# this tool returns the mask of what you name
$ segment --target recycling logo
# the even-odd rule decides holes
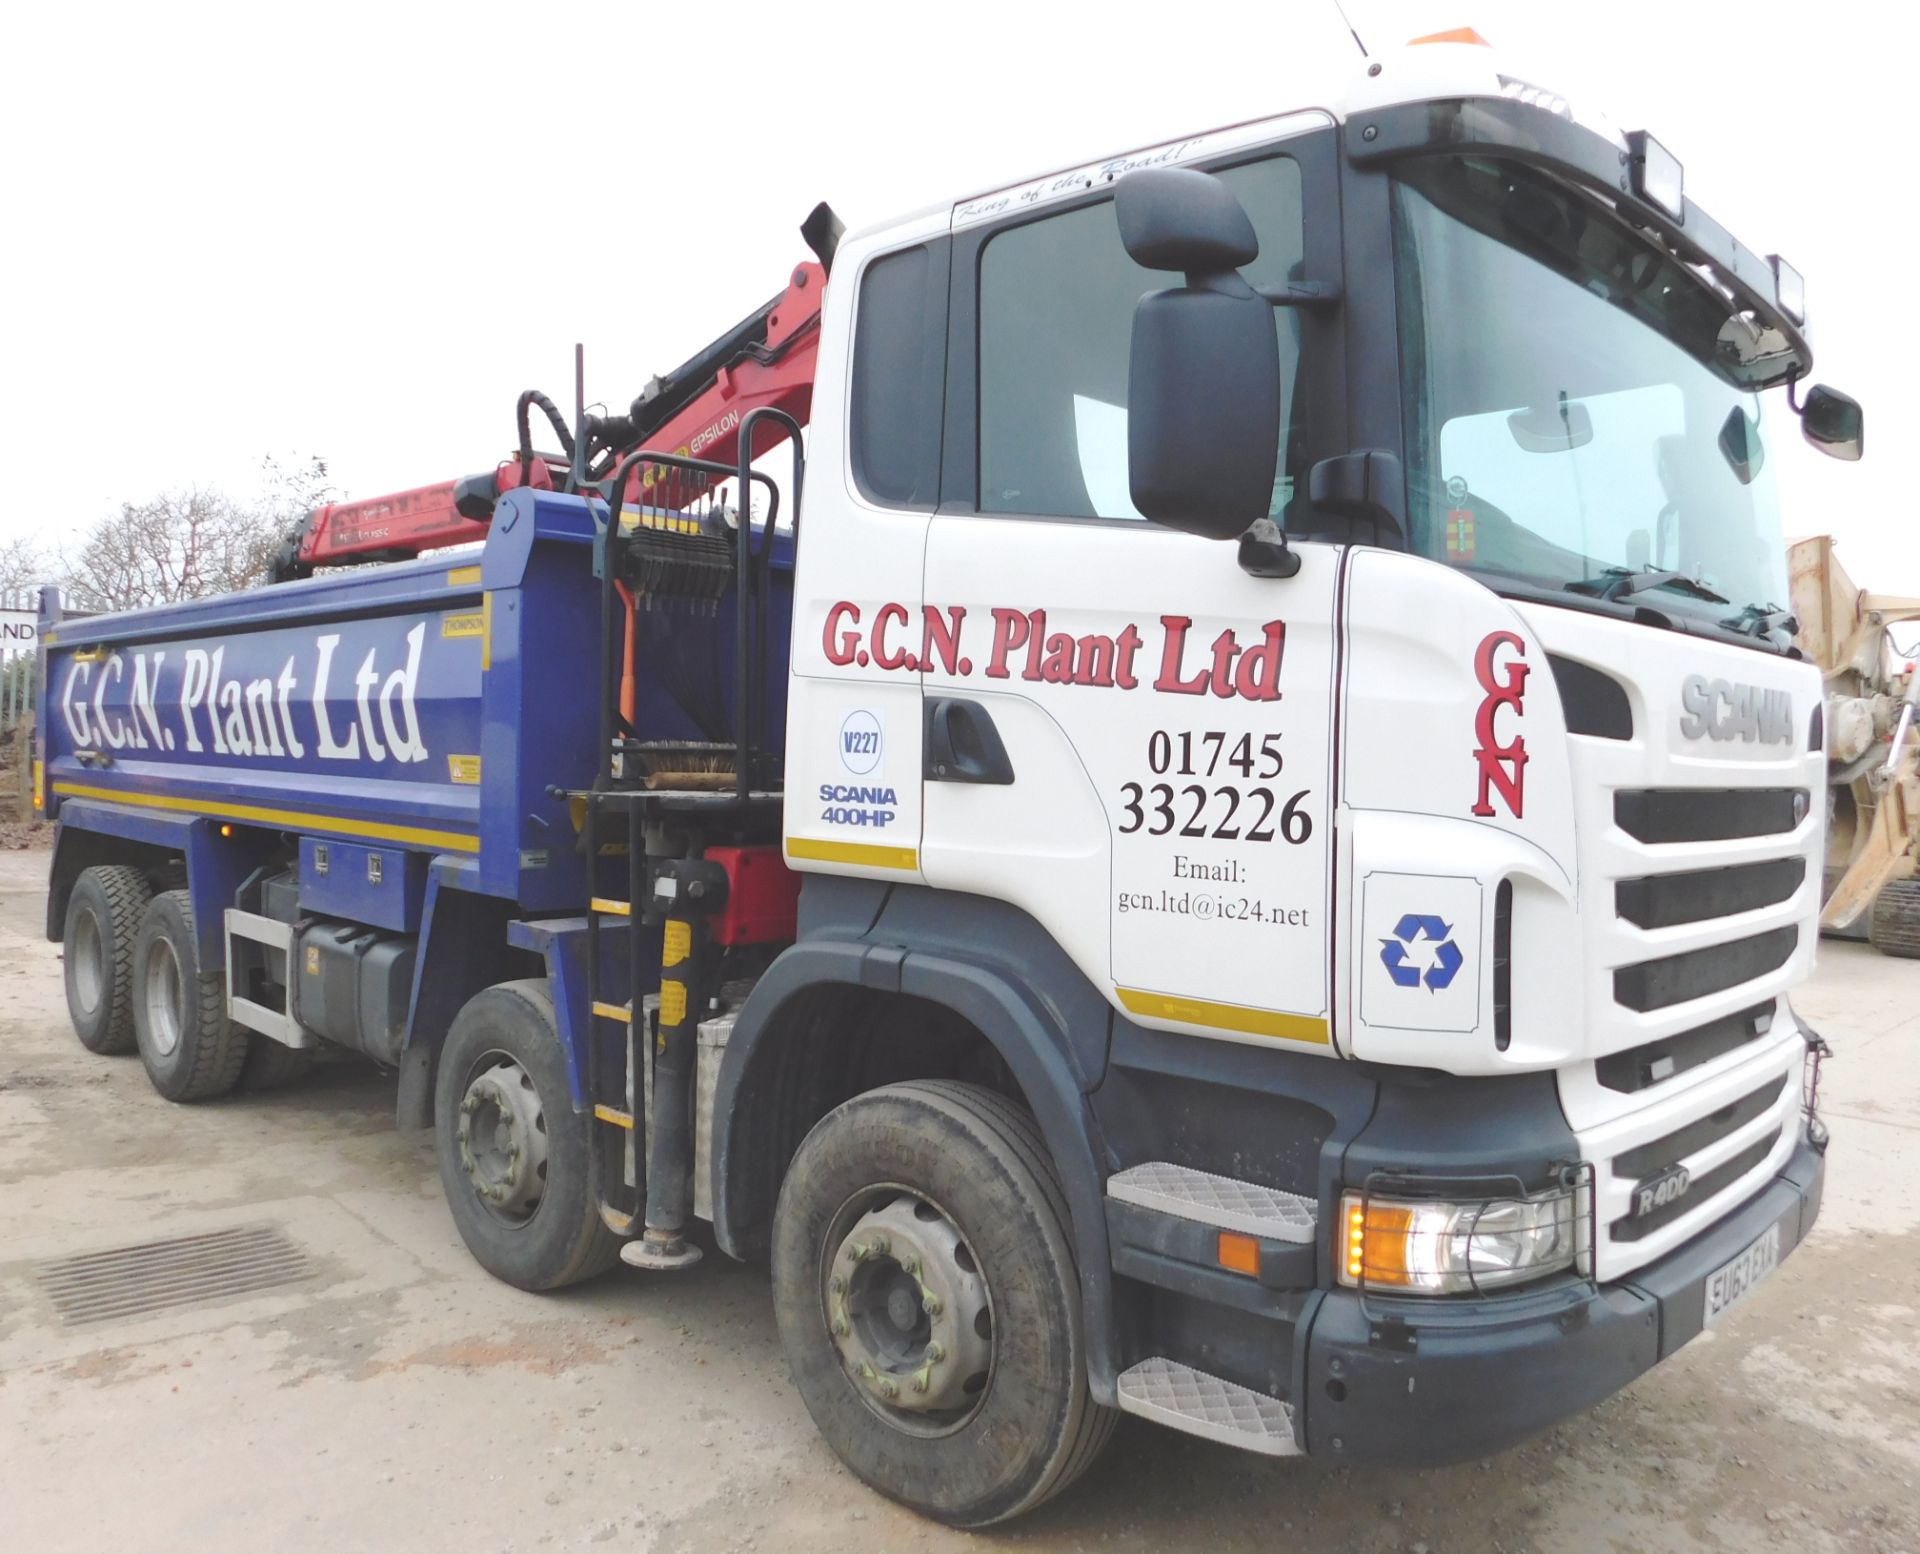
[[[1438,917],[1408,913],[1400,919],[1391,937],[1381,940],[1380,959],[1394,984],[1408,989],[1424,984],[1430,992],[1436,992],[1450,985],[1464,963],[1464,955],[1452,941],[1450,926]]]

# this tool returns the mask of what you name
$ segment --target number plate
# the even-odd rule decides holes
[[[1780,1230],[1777,1222],[1738,1255],[1708,1277],[1705,1287],[1704,1325],[1711,1326],[1751,1292],[1779,1264]]]

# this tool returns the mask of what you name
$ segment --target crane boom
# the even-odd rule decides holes
[[[586,483],[605,478],[620,456],[642,446],[727,463],[738,460],[738,429],[750,411],[769,405],[805,426],[809,419],[822,303],[837,225],[823,204],[802,230],[823,257],[796,265],[781,293],[674,370],[653,380],[622,416],[586,418],[587,447],[575,455],[572,435],[544,395],[528,392],[520,401],[520,448],[490,472],[379,497],[330,504],[311,511],[288,540],[274,566],[275,581],[306,576],[318,567],[409,558],[431,550],[481,540],[497,496],[512,488],[572,489],[575,465],[586,471]],[[530,403],[545,410],[567,449],[567,458],[533,452],[527,426]],[[659,502],[659,495],[641,492],[636,470],[623,500]],[[777,441],[781,433],[769,423],[758,455]]]

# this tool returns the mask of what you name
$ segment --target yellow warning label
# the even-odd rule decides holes
[[[684,1022],[687,1012],[688,997],[686,984],[679,981],[662,979],[660,993],[659,1016],[662,1025],[678,1025]]]
[[[477,755],[465,755],[449,754],[447,760],[450,780],[457,784],[473,785],[481,782],[481,757]]]
[[[476,565],[453,568],[447,574],[447,586],[457,587],[478,584],[481,580],[481,568]]]
[[[307,946],[305,953],[305,969],[308,975],[318,975],[320,968],[320,956],[317,946]]]
[[[690,924],[682,920],[670,919],[665,926],[663,940],[663,967],[673,967],[685,961],[690,954],[691,944]]]
[[[442,619],[441,634],[443,638],[481,637],[484,629],[484,617],[480,611],[445,614]]]

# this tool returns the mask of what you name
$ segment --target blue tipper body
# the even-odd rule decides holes
[[[168,848],[185,856],[203,964],[221,965],[224,911],[263,858],[262,843],[275,832],[298,840],[302,913],[429,935],[435,895],[452,887],[505,904],[514,920],[584,913],[593,891],[568,796],[594,779],[601,679],[600,612],[593,543],[605,509],[579,498],[517,490],[502,499],[481,547],[142,611],[64,620],[51,600],[43,611],[40,734],[47,813],[67,831],[95,832]],[[710,695],[708,718],[732,726],[732,599],[708,616],[667,609],[642,616],[638,724],[646,739],[710,739],[667,690],[667,679]],[[783,541],[774,552],[769,748],[781,748],[791,552]],[[550,931],[533,938],[555,963],[565,958]]]

